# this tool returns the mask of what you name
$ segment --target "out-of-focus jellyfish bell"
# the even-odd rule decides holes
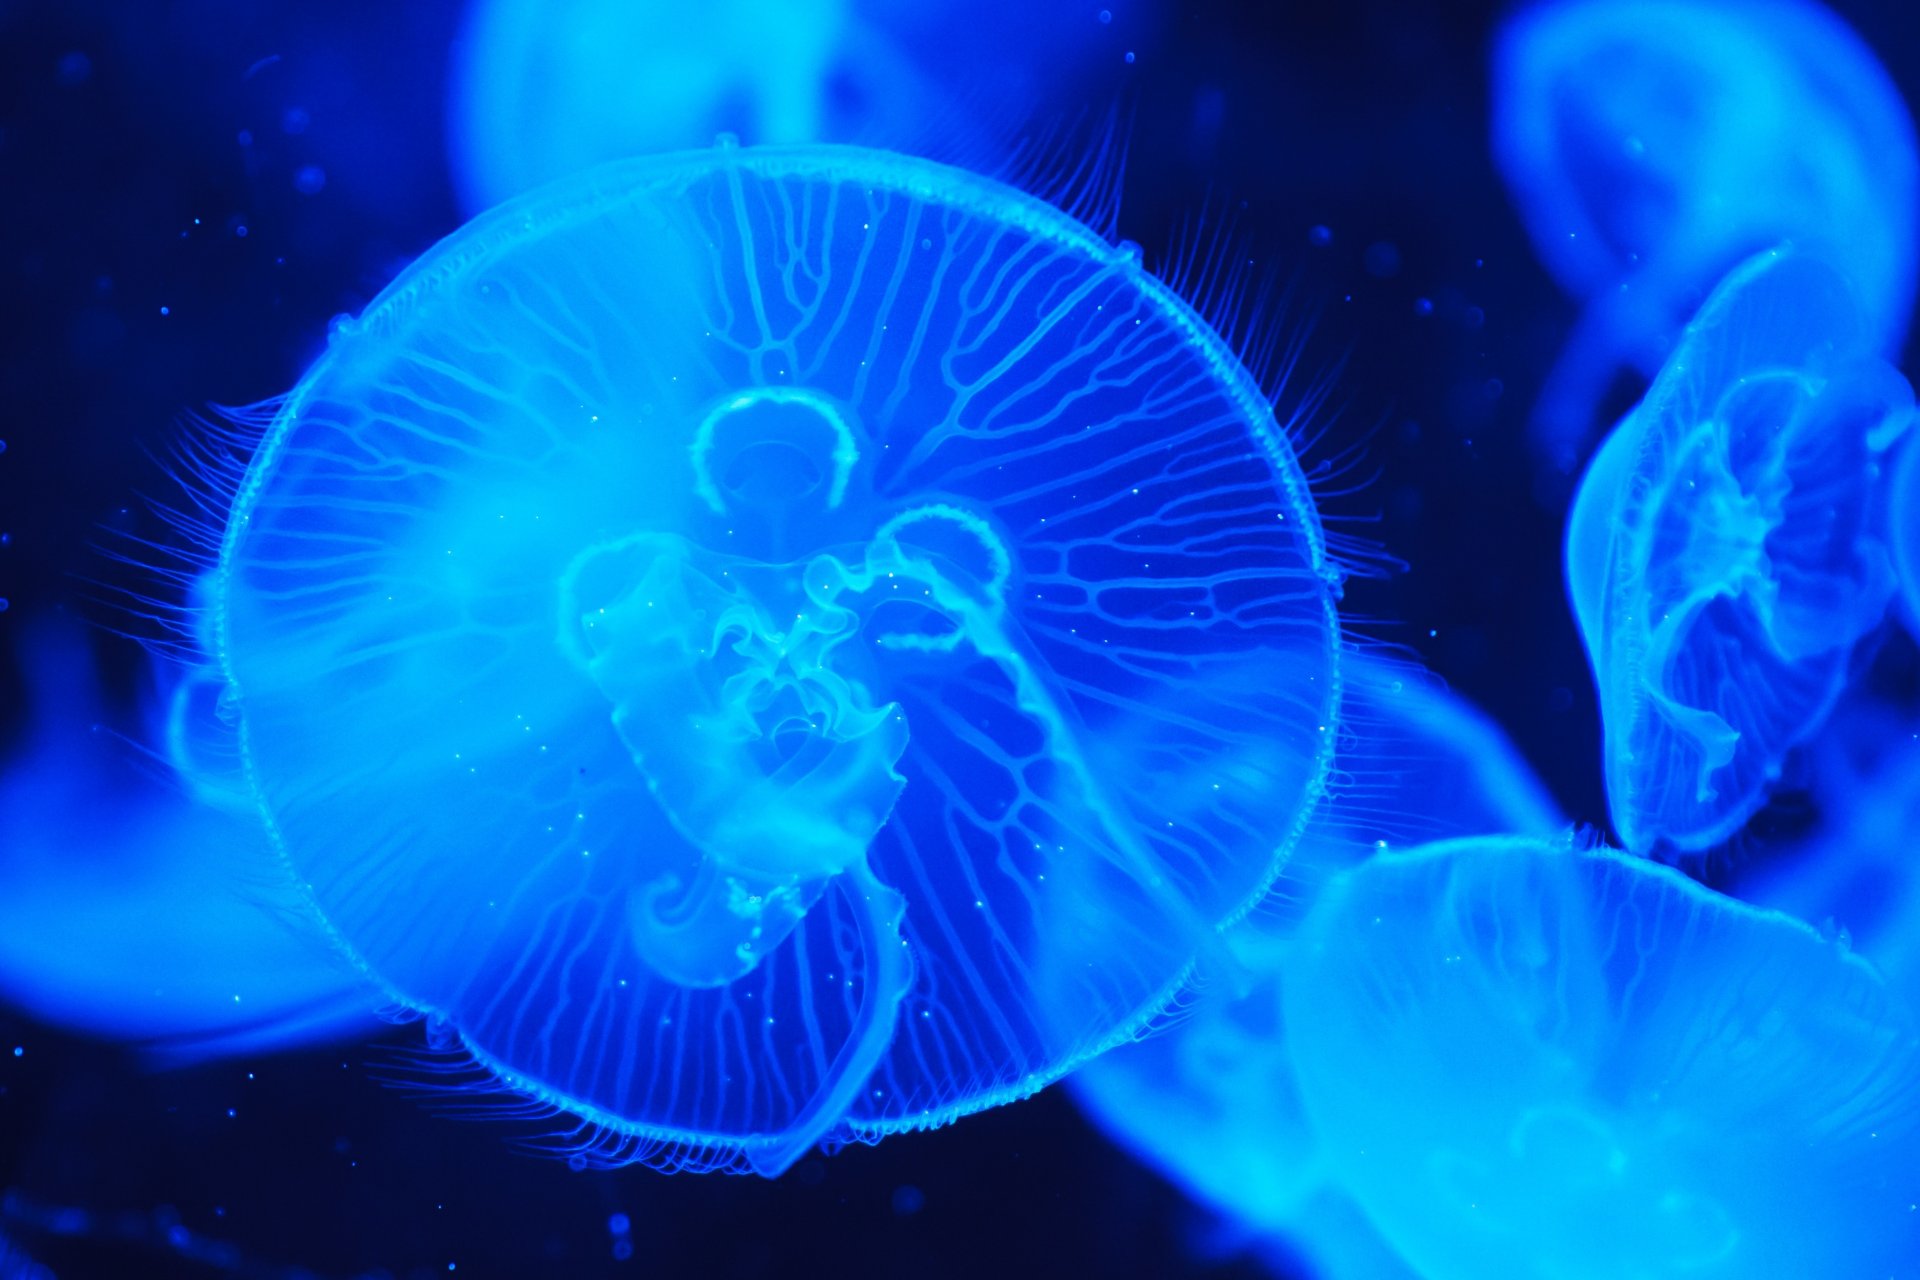
[[[1737,261],[1787,238],[1827,254],[1859,291],[1862,345],[1879,354],[1896,355],[1910,319],[1920,236],[1920,170],[1911,118],[1889,75],[1857,36],[1823,5],[1804,0],[1548,0],[1521,9],[1498,34],[1493,57],[1492,151],[1540,256],[1560,284],[1588,308],[1535,407],[1535,443],[1558,473],[1569,474],[1580,464],[1609,384],[1628,365],[1651,375],[1701,298]]]
[[[1214,333],[1121,247],[1031,197],[964,172],[869,150],[721,148],[596,169],[483,217],[426,254],[336,338],[280,409],[235,503],[222,556],[221,650],[245,730],[250,777],[276,840],[345,946],[404,1003],[432,1014],[511,1088],[589,1120],[583,1156],[778,1172],[816,1142],[926,1127],[1033,1090],[1140,1027],[1177,989],[1195,955],[1270,885],[1324,783],[1338,699],[1335,581],[1303,475],[1267,401]]]
[[[1464,833],[1552,836],[1567,826],[1539,782],[1499,729],[1424,673],[1381,657],[1351,657],[1344,663],[1342,725],[1333,792],[1318,810],[1270,899],[1227,935],[1237,971],[1207,973],[1182,1003],[1180,1020],[1084,1065],[1070,1079],[1076,1098],[1107,1134],[1206,1204],[1254,1233],[1278,1237],[1329,1275],[1410,1275],[1329,1183],[1296,1088],[1281,1007],[1291,930],[1331,877],[1368,858]]]
[[[1875,355],[1845,282],[1818,258],[1792,249],[1766,252],[1735,270],[1702,308],[1642,402],[1614,430],[1583,479],[1567,528],[1568,588],[1600,691],[1608,797],[1615,827],[1629,850],[1701,850],[1733,834],[1762,803],[1788,749],[1815,730],[1841,691],[1854,644],[1883,618],[1894,580],[1874,515],[1881,458],[1914,414],[1912,391],[1904,379]]]
[[[1910,1014],[1868,963],[1796,920],[1719,897],[1665,866],[1619,854],[1512,838],[1452,841],[1370,860],[1335,883],[1305,926],[1312,945],[1286,985],[1286,1015],[1301,1095],[1329,1168],[1421,1275],[1437,1280],[1499,1276],[1608,1280],[1623,1276],[1891,1276],[1912,1263],[1920,1234],[1912,1207],[1920,1193],[1920,1046]]]
[[[1908,435],[1899,448],[1897,457],[1891,469],[1886,503],[1887,535],[1900,588],[1901,611],[1909,634],[1920,637],[1920,443],[1920,431]]]
[[[1111,26],[1097,20],[1098,6],[948,3],[943,0],[700,0],[471,0],[463,33],[455,47],[453,88],[448,111],[454,175],[465,207],[472,214],[554,179],[618,158],[705,145],[723,131],[754,144],[841,142],[916,151],[935,144],[943,156],[980,145],[1005,114],[1023,128],[1104,48],[1120,66]]]
[[[153,743],[149,758],[111,729],[86,636],[79,629],[40,621],[23,635],[32,722],[24,745],[0,769],[0,997],[49,1023],[140,1044],[160,1058],[178,1060],[349,1036],[374,1027],[381,998],[338,954],[273,852],[237,773],[231,723],[222,723],[215,699],[223,683],[198,671],[159,664],[163,686],[142,736]]]
[[[1845,937],[1913,1004],[1920,996],[1920,869],[1912,855],[1914,838],[1920,833],[1920,735],[1914,717],[1856,690],[1845,698],[1825,731],[1810,745],[1806,787],[1815,816],[1809,829],[1792,843],[1770,849],[1747,868],[1738,887],[1742,898],[1806,919]]]

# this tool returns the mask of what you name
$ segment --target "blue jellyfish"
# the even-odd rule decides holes
[[[1342,665],[1343,705],[1332,795],[1320,806],[1269,900],[1227,936],[1234,966],[1210,974],[1182,1000],[1177,1021],[1082,1066],[1070,1079],[1076,1098],[1103,1131],[1213,1209],[1258,1235],[1277,1236],[1332,1275],[1410,1275],[1328,1180],[1294,1082],[1281,1005],[1291,931],[1319,891],[1342,870],[1384,852],[1468,833],[1552,836],[1567,826],[1540,783],[1495,726],[1424,673],[1381,656],[1354,655]]]
[[[0,1233],[0,1280],[54,1280],[53,1273],[37,1263],[21,1248],[10,1240],[4,1233]]]
[[[1867,962],[1797,920],[1725,899],[1655,862],[1519,837],[1456,840],[1368,860],[1331,887],[1304,929],[1309,942],[1286,984],[1285,1014],[1300,1093],[1329,1170],[1423,1277],[1452,1277],[1887,1276],[1910,1267],[1920,1244],[1920,1040],[1908,1010]]]
[[[136,1043],[169,1061],[365,1034],[383,1000],[335,951],[299,891],[276,861],[245,791],[227,771],[231,733],[215,705],[221,682],[189,668],[161,667],[164,687],[141,736],[156,745],[145,757],[111,729],[84,633],[38,620],[23,636],[33,702],[27,742],[0,769],[0,998],[51,1024]]]
[[[1551,0],[1521,9],[1497,36],[1492,66],[1494,156],[1540,256],[1555,279],[1586,308],[1535,408],[1534,440],[1551,467],[1570,475],[1585,455],[1608,384],[1629,365],[1650,376],[1659,368],[1687,317],[1724,273],[1755,251],[1787,239],[1821,249],[1859,291],[1863,345],[1884,355],[1897,354],[1912,309],[1920,228],[1920,169],[1911,119],[1897,89],[1872,52],[1825,6],[1804,0]]]
[[[1913,715],[1859,693],[1850,693],[1836,710],[1826,731],[1809,746],[1806,784],[1815,816],[1806,833],[1758,858],[1737,887],[1742,898],[1808,920],[1840,936],[1877,967],[1912,1005],[1920,996],[1920,879],[1910,852],[1914,835],[1920,832],[1920,738]]]
[[[1029,196],[968,173],[875,151],[718,148],[600,168],[487,214],[434,248],[350,323],[279,408],[233,503],[219,560],[218,644],[254,793],[275,842],[354,961],[515,1093],[579,1118],[578,1158],[778,1173],[812,1146],[925,1127],[1032,1091],[1135,1031],[1173,996],[1197,954],[1268,889],[1324,784],[1338,711],[1336,581],[1305,480],[1269,403],[1212,329],[1120,247]]]
[[[723,130],[754,144],[851,143],[916,151],[936,143],[943,155],[979,149],[1006,123],[1028,124],[1040,104],[1083,76],[1094,54],[1106,48],[1115,68],[1122,66],[1112,24],[1098,21],[1098,6],[928,3],[922,0],[713,0],[694,5],[658,0],[471,0],[455,57],[448,117],[454,177],[465,207],[474,214],[544,183],[612,159],[705,145]],[[1145,18],[1151,7],[1143,1],[1125,16]]]
[[[1913,393],[1904,378],[1875,356],[1843,279],[1812,254],[1776,249],[1736,269],[1702,308],[1643,401],[1616,427],[1583,479],[1567,527],[1566,564],[1569,592],[1600,692],[1608,798],[1615,827],[1629,850],[1699,851],[1733,834],[1762,803],[1788,749],[1815,730],[1841,691],[1854,644],[1881,620],[1893,588],[1888,556],[1871,517],[1881,456],[1913,416]]]
[[[1920,432],[1902,442],[1890,471],[1885,506],[1887,525],[1886,532],[1900,589],[1900,607],[1909,633],[1920,637],[1920,447],[1914,444]]]

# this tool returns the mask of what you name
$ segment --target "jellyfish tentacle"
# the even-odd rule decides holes
[[[837,879],[853,900],[867,970],[855,1023],[812,1097],[779,1134],[748,1144],[745,1154],[755,1172],[771,1178],[784,1172],[842,1123],[862,1086],[869,1080],[893,1042],[901,1005],[913,981],[912,953],[900,931],[907,898],[878,879],[863,858]]]

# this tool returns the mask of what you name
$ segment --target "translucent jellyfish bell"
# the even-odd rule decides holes
[[[282,406],[240,491],[222,555],[221,644],[261,810],[343,945],[402,1002],[430,1013],[512,1089],[591,1121],[582,1155],[778,1172],[815,1143],[929,1126],[1035,1089],[1133,1031],[1172,996],[1198,950],[1267,889],[1323,785],[1337,703],[1335,579],[1302,474],[1265,398],[1209,327],[1120,248],[1038,201],[975,175],[883,153],[841,148],[722,148],[602,168],[486,215],[430,251],[336,339]]]
[[[1286,1015],[1301,1094],[1331,1170],[1421,1274],[1432,1279],[1523,1275],[1565,1280],[1630,1276],[1892,1275],[1911,1264],[1920,1241],[1912,1206],[1920,1192],[1920,1041],[1909,1013],[1866,962],[1794,919],[1735,903],[1647,860],[1514,838],[1452,841],[1372,860],[1349,873],[1318,906],[1307,928],[1314,944],[1286,986]]]
[[[1253,1232],[1281,1238],[1332,1275],[1410,1275],[1330,1183],[1296,1087],[1281,1006],[1291,933],[1326,884],[1342,870],[1389,851],[1464,833],[1551,836],[1567,827],[1545,790],[1496,725],[1425,673],[1381,657],[1349,655],[1343,666],[1342,728],[1332,793],[1317,811],[1271,897],[1227,935],[1234,966],[1203,972],[1195,990],[1182,998],[1178,1019],[1138,1042],[1112,1050],[1079,1068],[1069,1080],[1077,1101],[1106,1134],[1202,1202]]]
[[[1583,479],[1567,526],[1566,563],[1569,591],[1600,692],[1608,797],[1615,827],[1629,850],[1701,850],[1731,835],[1763,802],[1787,750],[1817,728],[1841,690],[1853,645],[1881,620],[1894,584],[1873,513],[1882,454],[1913,417],[1912,388],[1872,352],[1846,285],[1821,259],[1792,250],[1763,253],[1733,272],[1702,308],[1641,404],[1614,430]]]
[[[334,950],[305,900],[277,862],[233,765],[232,726],[220,721],[214,697],[223,684],[197,670],[161,664],[161,686],[144,733],[148,754],[113,730],[86,635],[77,627],[33,618],[22,637],[31,724],[23,747],[0,765],[0,998],[51,1024],[140,1045],[158,1058],[181,1060],[366,1034],[382,999]]]
[[[1808,748],[1807,787],[1814,817],[1804,834],[1749,865],[1738,888],[1744,899],[1803,918],[1844,937],[1912,1004],[1920,997],[1920,877],[1911,850],[1920,822],[1920,722],[1856,689],[1843,700],[1825,731]]]
[[[964,5],[940,0],[572,0],[469,0],[461,37],[455,43],[448,115],[453,174],[467,211],[476,213],[547,182],[609,160],[702,145],[724,130],[755,144],[855,143],[913,149],[935,132],[947,155],[985,138],[983,112],[1010,113],[1023,124],[1086,65],[1111,29],[1096,21],[1097,8],[978,0]]]
[[[1536,443],[1561,472],[1578,466],[1609,383],[1627,366],[1654,373],[1693,308],[1727,270],[1755,251],[1787,239],[1821,249],[1858,288],[1864,346],[1878,354],[1897,354],[1912,309],[1920,225],[1920,170],[1912,122],[1899,92],[1870,49],[1825,6],[1806,0],[1552,0],[1523,7],[1501,30],[1493,55],[1492,151],[1541,258],[1562,286],[1588,307],[1543,391],[1535,414]]]

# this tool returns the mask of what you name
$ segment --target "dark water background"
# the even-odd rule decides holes
[[[141,528],[140,494],[160,487],[152,460],[184,409],[258,399],[288,388],[323,342],[329,317],[361,308],[396,270],[458,224],[445,158],[443,104],[456,5],[372,0],[258,4],[229,0],[0,0],[0,481],[0,729],[17,731],[23,694],[12,660],[22,620],[79,603],[81,578],[101,574],[100,528]],[[509,1150],[502,1127],[441,1118],[371,1078],[380,1046],[254,1057],[153,1076],[116,1051],[0,1013],[0,1226],[58,1276],[712,1277],[1257,1276],[1271,1273],[1251,1256],[1196,1248],[1213,1234],[1176,1191],[1107,1146],[1058,1089],[939,1131],[805,1161],[782,1181],[574,1171]],[[1360,450],[1329,510],[1409,564],[1389,581],[1356,583],[1347,601],[1358,634],[1406,645],[1503,724],[1572,815],[1601,820],[1595,703],[1559,582],[1560,495],[1538,492],[1521,433],[1528,405],[1574,315],[1532,256],[1486,148],[1486,41],[1498,7],[1478,0],[1237,4],[1181,0],[1116,81],[1134,123],[1120,230],[1154,253],[1197,215],[1234,223],[1255,257],[1292,282],[1292,315],[1314,316],[1310,366],[1345,361],[1334,400],[1345,408],[1315,458]],[[1834,4],[1886,61],[1910,102],[1920,101],[1920,9],[1890,0]],[[121,697],[133,696],[137,647],[104,632],[97,643]]]

